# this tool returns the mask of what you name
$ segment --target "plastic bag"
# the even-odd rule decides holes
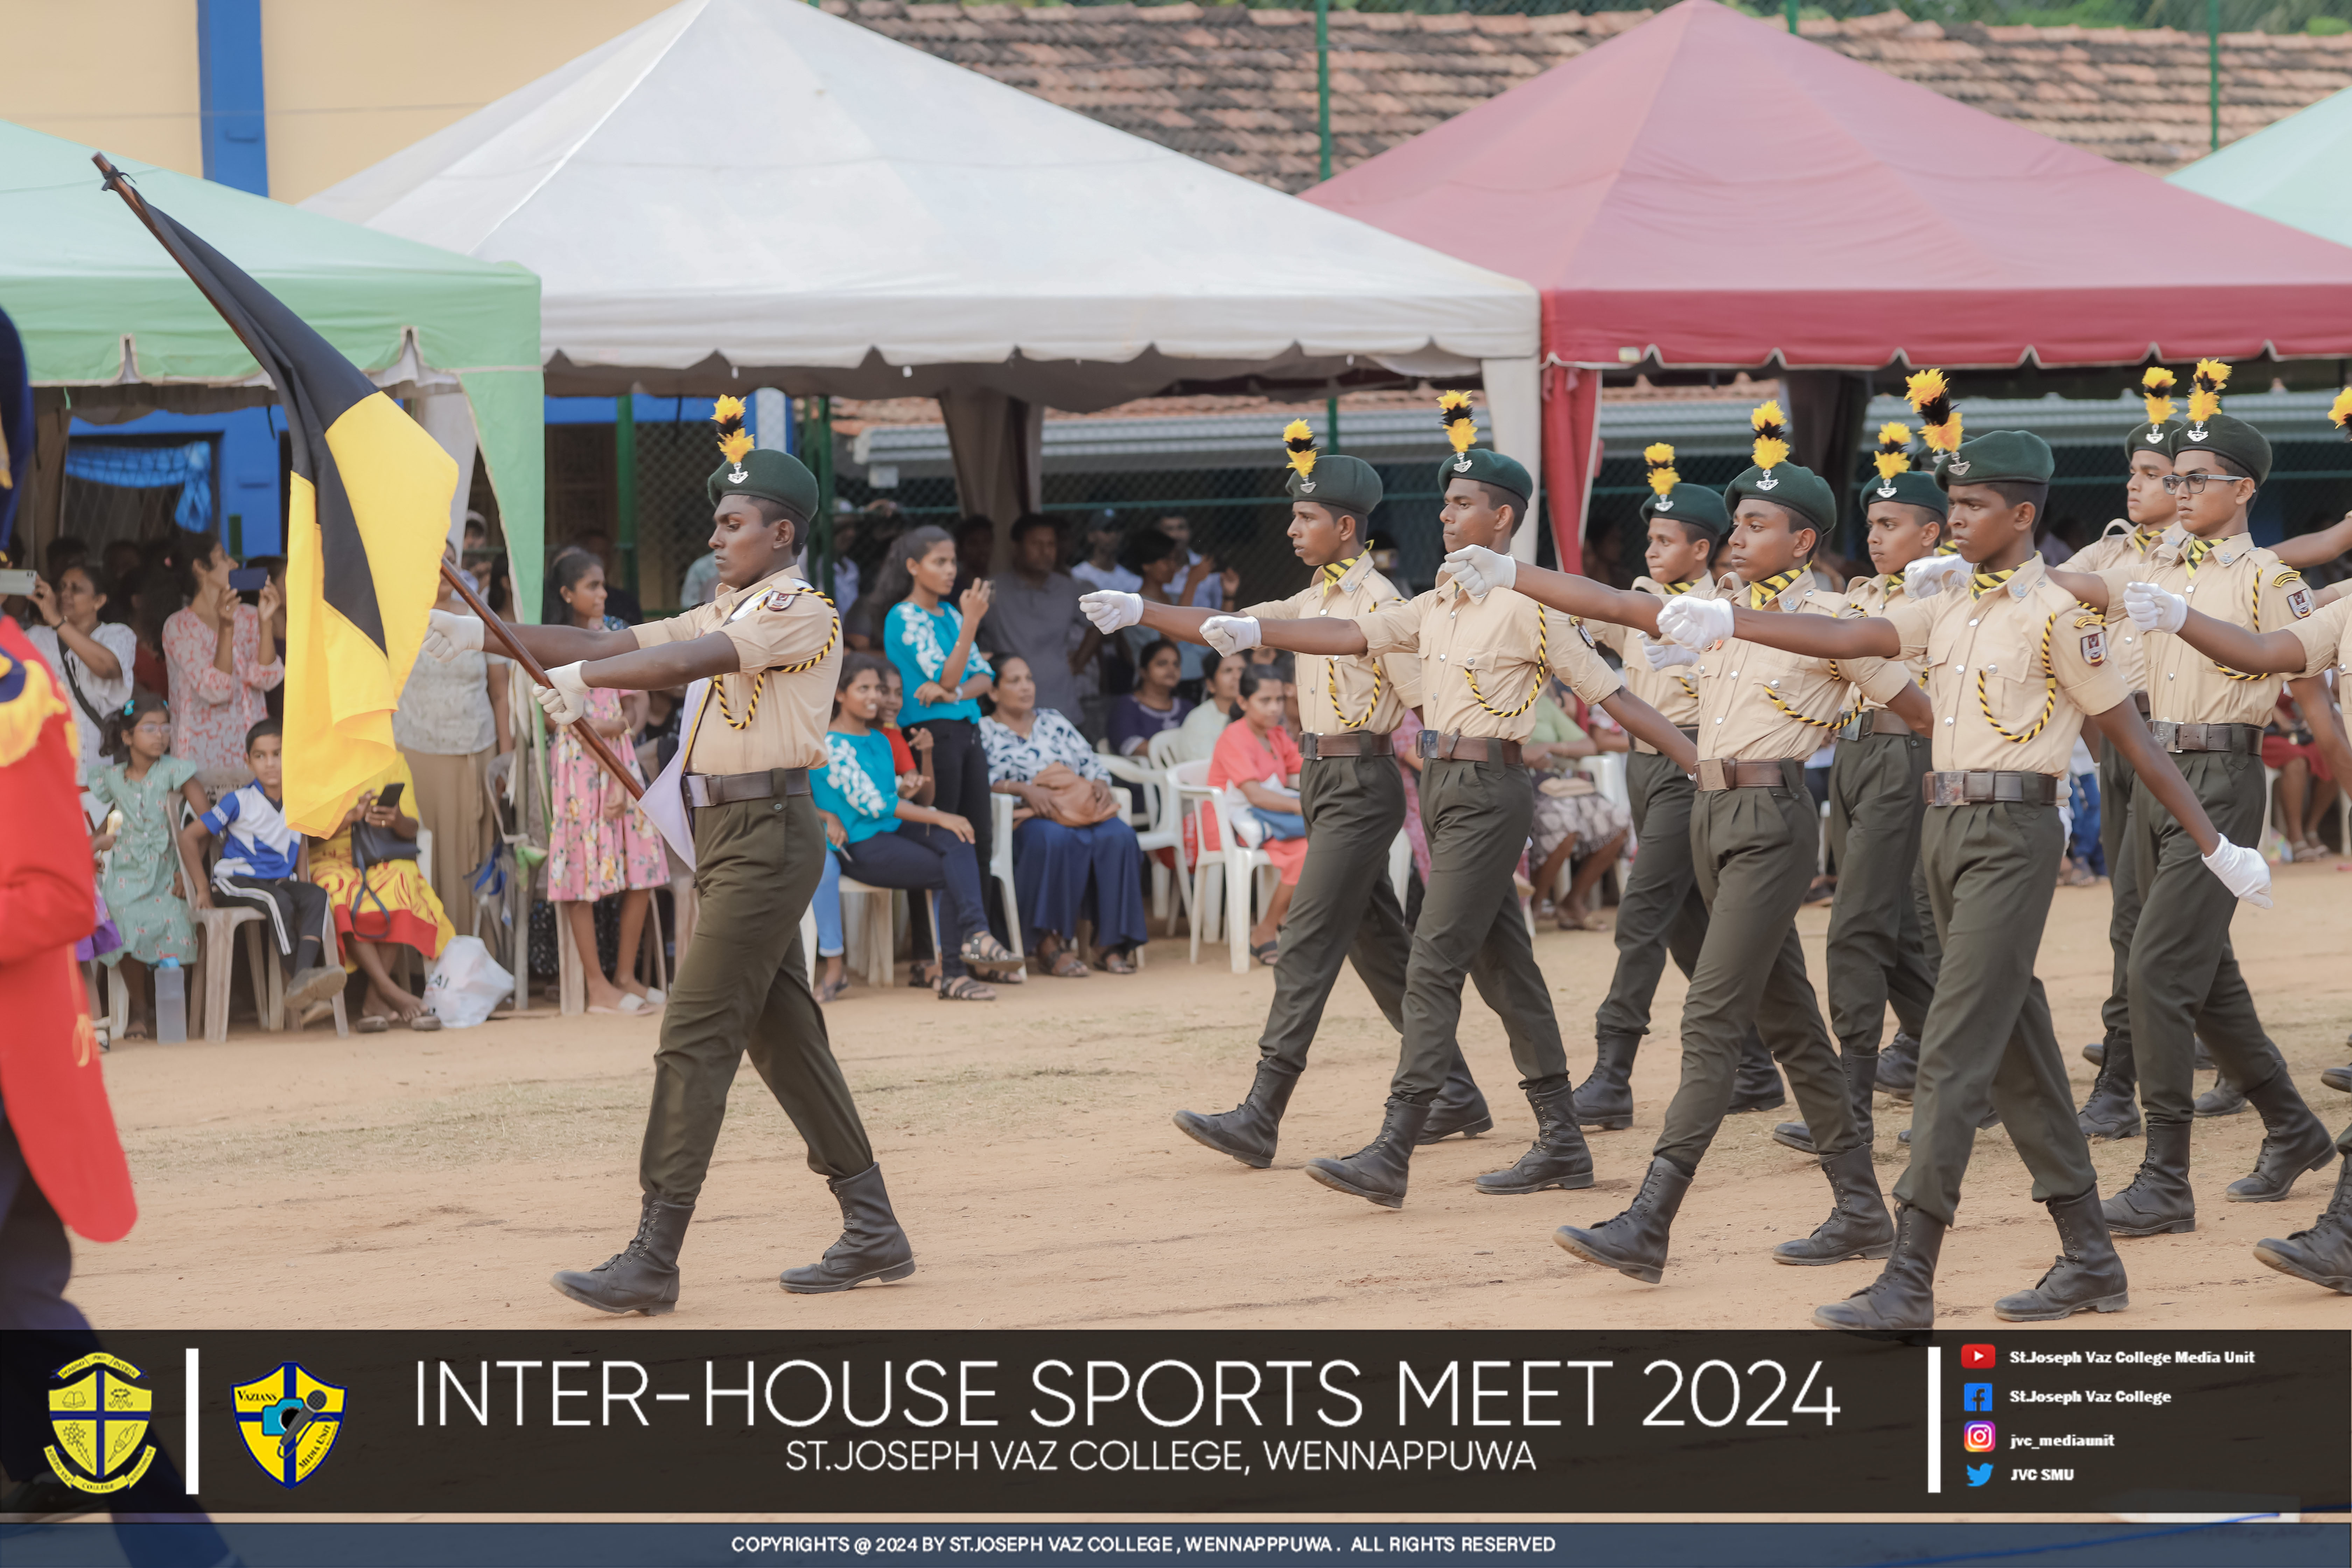
[[[436,963],[425,988],[425,1005],[449,1028],[471,1027],[484,1023],[497,1005],[513,993],[513,977],[497,963],[481,939],[469,935],[453,938]]]

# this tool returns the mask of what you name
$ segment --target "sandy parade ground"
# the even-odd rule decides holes
[[[1516,1158],[1533,1129],[1496,1017],[1471,999],[1462,1041],[1498,1119],[1493,1134],[1420,1151],[1406,1208],[1391,1213],[1317,1186],[1300,1173],[1308,1157],[1353,1151],[1375,1131],[1396,1041],[1351,973],[1336,992],[1271,1170],[1255,1172],[1193,1144],[1170,1124],[1174,1109],[1224,1110],[1247,1089],[1272,973],[1228,973],[1223,945],[1190,964],[1181,939],[1158,941],[1140,976],[1032,981],[992,1005],[947,1005],[922,992],[852,990],[828,1018],[920,1267],[906,1285],[830,1297],[785,1296],[774,1276],[831,1243],[839,1216],[787,1121],[747,1067],[685,1252],[681,1308],[669,1318],[605,1320],[555,1295],[550,1272],[595,1263],[628,1239],[656,1025],[637,1018],[534,1015],[440,1034],[235,1033],[225,1044],[120,1044],[106,1067],[142,1212],[126,1241],[79,1247],[74,1296],[104,1328],[541,1327],[603,1322],[624,1333],[681,1328],[1580,1327],[1802,1328],[1813,1306],[1859,1289],[1878,1267],[1779,1268],[1768,1249],[1822,1218],[1829,1194],[1817,1167],[1769,1138],[1784,1111],[1730,1119],[1684,1206],[1664,1283],[1654,1289],[1575,1261],[1549,1240],[1555,1226],[1602,1220],[1630,1200],[1675,1084],[1682,980],[1670,967],[1636,1075],[1633,1129],[1591,1135],[1600,1181],[1586,1192],[1485,1198],[1469,1181]],[[2262,1133],[2253,1113],[2197,1125],[2198,1231],[2121,1244],[2133,1283],[2129,1315],[2073,1320],[2106,1328],[2343,1328],[2349,1302],[2262,1267],[2252,1244],[2308,1226],[2327,1199],[2333,1169],[2305,1176],[2284,1205],[2231,1205],[2221,1190],[2250,1167]],[[2326,863],[2277,868],[2277,909],[2240,912],[2235,943],[2269,1027],[2322,1120],[2340,1126],[2352,1104],[2317,1082],[2322,1068],[2347,1059],[2352,974],[2343,957],[2350,881]],[[1939,1315],[1952,1328],[1990,1325],[1995,1297],[2031,1285],[2051,1260],[2055,1237],[2006,1137],[1982,1133],[1937,1283]],[[2106,889],[2058,889],[2040,964],[2081,1098],[2094,1072],[2074,1047],[2095,1037],[2108,970]],[[1608,935],[1544,931],[1537,941],[1579,1079],[1591,1064],[1590,1018],[1614,962]],[[1900,1174],[1908,1109],[1880,1097],[1876,1149],[1883,1184]],[[2127,1182],[2143,1143],[2094,1145],[2105,1191]],[[1817,984],[1827,905],[1800,917]],[[299,1289],[254,1289],[281,1268]]]

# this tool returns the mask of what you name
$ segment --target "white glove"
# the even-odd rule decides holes
[[[1509,588],[1515,584],[1517,561],[1512,557],[1484,547],[1470,545],[1452,552],[1444,557],[1443,564],[1452,572],[1454,579],[1474,599],[1480,600],[1496,588]]]
[[[428,612],[428,626],[422,643],[422,651],[438,662],[452,663],[461,653],[482,651],[485,639],[485,623],[470,615],[455,614],[436,608]]]
[[[576,662],[551,668],[548,672],[550,683],[534,693],[551,722],[559,726],[572,724],[585,715],[589,702],[589,689],[582,674],[583,663]]]
[[[1685,595],[1669,601],[1659,610],[1658,624],[1661,637],[1686,649],[1704,649],[1732,636],[1734,625],[1733,606],[1729,601]]]
[[[1079,601],[1081,611],[1098,631],[1107,636],[1138,625],[1141,620],[1142,602],[1138,594],[1098,589],[1082,595]]]
[[[2263,909],[2273,905],[2269,890],[2272,879],[2268,863],[2257,850],[2224,839],[2213,853],[2202,857],[2203,863],[2240,900]]]
[[[1956,581],[1964,579],[1970,570],[1969,564],[1958,554],[1926,556],[1909,563],[1905,569],[1905,593],[1914,599],[1933,597]]]
[[[1200,634],[1203,640],[1223,657],[1262,646],[1259,623],[1255,617],[1220,615],[1208,617],[1200,626]]]
[[[1634,638],[1649,668],[1657,671],[1678,666],[1696,665],[1698,661],[1697,652],[1675,643],[1654,641],[1643,634],[1635,631]]]
[[[2124,600],[2124,607],[2134,624],[2144,630],[2177,633],[2183,627],[2188,607],[2185,598],[2145,583],[2127,584]]]

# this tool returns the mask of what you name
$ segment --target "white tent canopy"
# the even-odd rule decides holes
[[[519,261],[542,279],[542,341],[551,394],[709,394],[772,384],[801,395],[939,397],[956,437],[967,503],[1035,504],[1037,426],[1045,406],[1084,412],[1184,386],[1319,390],[1351,371],[1484,377],[1500,445],[1530,463],[1538,449],[1538,302],[1533,289],[1223,172],[906,47],[798,0],[687,0],[579,59],[303,204],[306,207],[484,259]]]

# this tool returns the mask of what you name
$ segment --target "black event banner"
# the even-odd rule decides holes
[[[2352,1489],[2352,1335],[2325,1332],[1976,1331],[1893,1342],[1825,1333],[1560,1331],[892,1332],[137,1332],[94,1338],[0,1333],[0,1454],[16,1475],[31,1455],[102,1509],[229,1513],[919,1513],[1364,1514],[1864,1512],[2305,1513],[2346,1508]]]

